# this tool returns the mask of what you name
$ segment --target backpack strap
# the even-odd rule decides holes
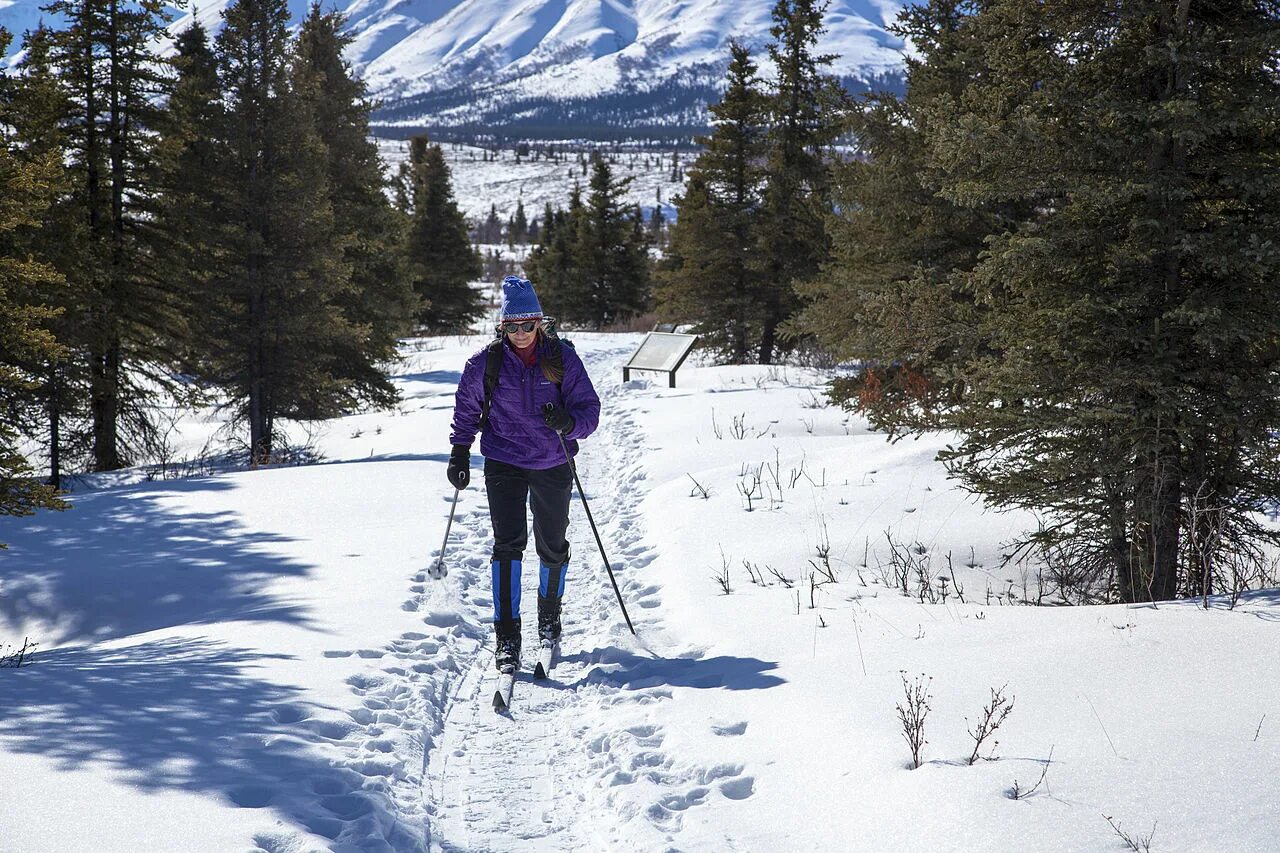
[[[557,356],[560,355],[562,345],[568,346],[572,349],[577,349],[569,339],[560,337],[557,330],[558,322],[555,317],[543,317],[543,328],[548,344],[549,352]]]
[[[487,427],[489,411],[494,390],[497,386],[504,356],[503,349],[503,340],[500,336],[486,347],[486,362],[483,386],[484,390],[479,427],[482,432]]]

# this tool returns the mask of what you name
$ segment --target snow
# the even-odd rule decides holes
[[[82,484],[69,511],[0,522],[0,641],[38,640],[34,664],[0,671],[0,775],[7,780],[0,851],[235,850],[945,850],[1125,850],[1104,815],[1160,850],[1274,850],[1274,770],[1280,760],[1280,663],[1274,653],[1280,594],[1258,591],[1237,605],[1025,607],[1021,569],[998,567],[1003,545],[1035,519],[991,513],[953,486],[933,458],[947,435],[889,444],[862,421],[818,399],[829,372],[797,368],[682,366],[674,390],[659,376],[621,383],[621,367],[640,335],[574,335],[603,400],[602,429],[584,443],[578,470],[638,636],[628,634],[576,493],[562,652],[549,682],[517,681],[510,716],[493,714],[487,511],[477,455],[473,488],[462,491],[445,556],[448,577],[429,580],[454,493],[444,478],[453,387],[481,337],[407,340],[395,372],[404,400],[395,410],[330,420],[313,436],[320,463],[148,482],[143,469]],[[888,536],[948,579],[947,554],[965,598],[929,603],[891,588]],[[894,710],[903,681],[931,676],[923,767],[912,770]],[[991,759],[967,766],[971,729],[993,687],[1016,700]],[[198,453],[218,424],[215,411],[202,409],[179,421],[176,455]],[[525,572],[525,659],[533,665],[536,571]],[[835,580],[810,593],[809,578],[825,544]],[[762,478],[751,512],[737,486]],[[1025,788],[1045,779],[1030,798],[1010,799],[1014,781]],[[730,595],[711,578],[728,562]],[[743,560],[763,571],[764,584],[750,582]],[[1038,593],[1032,568],[1024,596]]]
[[[517,163],[510,147],[497,152],[498,160],[483,160],[495,154],[470,145],[442,143],[441,147],[451,172],[451,185],[460,210],[474,223],[484,222],[493,204],[503,225],[514,215],[518,202],[523,199],[527,220],[542,219],[545,205],[549,203],[554,210],[567,206],[570,192],[575,184],[581,188],[584,200],[589,192],[590,171],[584,175],[576,152],[570,152],[561,160],[523,158]],[[683,193],[685,168],[693,163],[693,154],[662,152],[644,153],[622,152],[611,166],[615,180],[630,178],[631,182],[622,197],[624,205],[640,205],[647,218],[655,206],[661,206],[669,221],[675,218],[674,197]],[[388,175],[397,175],[400,164],[408,158],[409,142],[404,140],[376,139]],[[678,181],[671,181],[672,156],[677,156],[682,166]]]
[[[772,2],[708,0],[533,0],[515,5],[499,0],[463,0],[449,4],[449,10],[411,30],[395,46],[374,52],[362,42],[353,45],[351,59],[364,72],[371,88],[384,97],[402,97],[448,88],[460,82],[502,84],[524,96],[576,97],[593,95],[627,81],[641,89],[682,69],[724,62],[729,39],[737,38],[758,47],[768,40]],[[836,71],[853,75],[901,68],[902,43],[884,29],[896,16],[900,4],[878,0],[836,0],[827,8],[827,32],[818,48],[841,55]],[[374,25],[353,14],[351,28],[357,34]],[[629,74],[627,68],[644,66],[642,74]]]
[[[447,90],[462,84],[483,90],[487,101],[514,102],[530,98],[587,98],[622,89],[643,91],[687,73],[722,67],[728,57],[728,41],[734,37],[761,51],[770,36],[772,0],[522,0],[356,0],[333,4],[348,17],[347,30],[354,37],[346,56],[368,84],[372,98],[382,101]],[[834,71],[858,77],[901,69],[904,42],[886,31],[902,5],[896,0],[834,0],[827,9],[826,32],[818,46],[821,51],[838,55]],[[19,49],[22,33],[48,15],[40,10],[45,0],[0,0],[0,24],[16,35],[7,52],[11,61]],[[188,8],[171,6],[170,34],[180,33],[196,18],[213,34],[221,29],[221,16],[232,0],[211,0]],[[433,123],[465,123],[476,118],[475,105],[457,104],[433,115]],[[306,0],[288,0],[291,21],[296,25],[306,15]],[[159,45],[164,54],[172,53],[172,39]]]

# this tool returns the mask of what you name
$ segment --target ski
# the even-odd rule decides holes
[[[557,646],[553,643],[547,643],[540,647],[538,661],[535,668],[533,676],[535,680],[544,680],[548,678],[552,669],[553,659]]]
[[[514,673],[501,673],[499,676],[496,689],[492,701],[494,712],[501,712],[509,709],[515,677]]]

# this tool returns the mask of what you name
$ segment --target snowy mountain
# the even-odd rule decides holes
[[[614,135],[645,128],[652,135],[678,135],[705,124],[704,106],[721,81],[731,37],[762,50],[769,37],[771,0],[355,0],[344,7],[353,41],[348,56],[383,106],[377,118],[390,135],[424,127],[535,136]],[[819,48],[839,56],[834,70],[855,85],[894,83],[901,66],[902,42],[885,30],[902,4],[899,0],[832,0],[826,15],[827,33]],[[37,21],[42,0],[0,0],[0,24],[19,34]],[[213,0],[174,20],[174,31],[182,30],[195,14],[213,30],[229,0]],[[305,12],[306,0],[289,0],[295,20]]]
[[[530,128],[559,122],[620,127],[704,124],[700,108],[723,75],[729,38],[737,38],[760,49],[769,37],[771,0],[527,0],[521,4],[495,0],[451,0],[433,5],[426,20],[413,19],[414,3],[360,1],[351,9],[352,58],[386,106],[381,116],[389,123],[455,125],[512,125]],[[828,32],[821,48],[840,57],[835,70],[843,76],[864,80],[895,72],[901,65],[901,43],[884,31],[900,4],[891,0],[835,0],[827,11]]]

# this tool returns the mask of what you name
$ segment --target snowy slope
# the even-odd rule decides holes
[[[522,199],[528,219],[542,217],[545,204],[555,208],[564,207],[575,184],[584,189],[589,179],[573,158],[562,161],[524,159],[517,164],[511,151],[485,152],[475,147],[458,144],[443,144],[442,148],[451,171],[451,182],[459,208],[474,223],[482,222],[493,205],[504,224],[515,212],[517,204]],[[639,205],[647,216],[660,205],[669,220],[677,216],[672,200],[683,191],[683,171],[679,181],[671,181],[672,154],[663,154],[659,164],[657,155],[623,153],[611,167],[616,179],[632,179],[623,196],[624,205]],[[382,139],[378,141],[380,154],[390,174],[395,174],[408,155],[408,142]],[[677,155],[685,165],[692,161],[692,155]],[[501,159],[484,161],[485,155]]]
[[[348,29],[354,38],[347,54],[355,69],[365,77],[374,98],[386,104],[378,119],[385,126],[465,126],[471,129],[542,122],[591,127],[605,120],[612,126],[705,126],[701,109],[722,79],[731,37],[761,49],[769,39],[771,0],[393,0],[356,0],[336,5],[348,16]],[[833,71],[860,81],[901,71],[902,42],[885,31],[902,4],[896,0],[832,0],[826,15],[827,33],[818,48],[838,56]],[[19,36],[39,19],[42,0],[0,0],[0,23]],[[212,0],[177,14],[171,30],[178,33],[197,17],[214,32],[229,0]],[[307,11],[305,0],[290,0],[289,7],[295,22]],[[589,102],[568,116],[554,105]]]
[[[387,97],[405,96],[461,84],[514,85],[525,94],[569,96],[593,95],[626,82],[644,88],[682,69],[722,62],[728,40],[735,37],[758,44],[768,39],[772,1],[727,2],[720,0],[533,0],[515,3],[504,0],[462,0],[434,21],[426,22],[389,49],[365,52],[357,48],[352,54],[375,90]],[[827,12],[828,33],[822,47],[842,55],[836,70],[850,74],[900,67],[899,43],[883,31],[896,12],[897,3],[835,0]],[[657,78],[633,73],[641,68],[659,71]],[[352,30],[360,34],[366,24],[353,18]]]
[[[620,367],[639,336],[581,335],[575,339],[604,401],[600,432],[583,443],[579,473],[639,636],[627,634],[576,495],[563,655],[550,683],[518,682],[511,716],[493,716],[487,512],[477,456],[475,486],[462,492],[446,553],[449,577],[431,582],[423,570],[437,556],[453,494],[444,478],[453,387],[478,337],[408,341],[395,376],[404,398],[396,410],[331,420],[314,438],[323,463],[146,483],[140,471],[75,495],[73,511],[0,521],[0,641],[40,640],[33,666],[0,670],[0,776],[7,780],[0,849],[30,852],[163,850],[624,851],[780,850],[1089,851],[1126,849],[1103,816],[1163,851],[1275,850],[1274,768],[1280,765],[1280,662],[1273,653],[1280,606],[1275,590],[1250,595],[1233,611],[1224,603],[1062,608],[1021,606],[1036,595],[1035,569],[999,568],[1001,544],[1035,520],[989,513],[951,485],[933,458],[945,435],[889,445],[862,422],[816,398],[826,374],[789,368],[684,366],[676,389],[642,379],[620,383]],[[911,771],[895,715],[903,673],[933,677],[923,767]],[[965,597],[928,602],[890,588],[888,536],[934,572],[955,577]],[[1016,707],[979,763],[968,767],[968,735],[991,689],[1005,686]],[[178,455],[200,449],[220,418],[206,410],[183,421]],[[812,589],[810,578],[825,549],[836,579]],[[1024,791],[1044,774],[1044,785],[1028,799],[1009,798],[1015,779]],[[750,506],[737,486],[762,477]],[[536,572],[525,575],[525,605],[533,602]],[[711,578],[728,566],[729,595]]]

